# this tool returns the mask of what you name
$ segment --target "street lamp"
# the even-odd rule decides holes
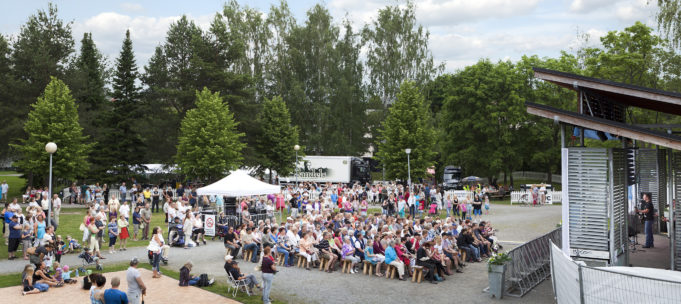
[[[300,146],[299,145],[295,145],[294,148],[296,156],[295,170],[296,186],[297,189],[298,185],[298,169],[297,165],[298,161],[298,151],[300,150]]]
[[[408,159],[408,186],[411,187],[410,169],[410,156],[411,150],[410,148],[406,148],[405,151],[407,155]]]
[[[49,198],[48,196],[49,203],[49,207],[47,217],[47,227],[51,226],[52,206],[52,158],[53,154],[57,151],[57,147],[56,143],[52,142],[48,142],[45,146],[45,149],[47,153],[49,153],[50,157],[49,174]]]

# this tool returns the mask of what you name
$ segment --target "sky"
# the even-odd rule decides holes
[[[647,0],[415,0],[418,22],[430,31],[430,48],[437,63],[444,63],[446,72],[454,72],[483,58],[494,60],[517,60],[524,55],[537,55],[541,57],[558,57],[561,50],[574,51],[580,44],[578,33],[589,34],[591,44],[598,44],[598,38],[613,30],[622,30],[639,20],[656,29],[654,15],[656,10],[655,1]],[[140,67],[144,66],[153,54],[155,47],[163,42],[169,25],[183,15],[187,15],[203,28],[207,28],[215,13],[221,11],[224,1],[193,0],[103,1],[81,0],[53,0],[59,10],[59,15],[64,21],[73,21],[73,35],[77,46],[84,32],[91,32],[98,48],[112,63],[118,55],[126,29],[130,29],[134,48]],[[405,2],[369,0],[329,0],[323,1],[299,0],[289,0],[288,5],[299,23],[305,22],[306,13],[314,4],[321,3],[327,7],[338,24],[346,17],[358,28],[374,19],[379,9],[387,5]],[[11,37],[17,35],[29,16],[41,9],[46,9],[49,1],[32,0],[22,1],[3,0],[3,8],[0,13],[0,33]],[[279,0],[264,0],[248,1],[238,0],[242,4],[266,12],[272,4],[278,5]]]

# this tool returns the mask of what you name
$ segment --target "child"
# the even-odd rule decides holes
[[[56,262],[60,262],[61,261],[61,257],[63,254],[63,249],[65,246],[64,242],[63,242],[61,234],[56,236],[55,244],[56,248],[55,249],[55,260]]]
[[[22,279],[22,287],[23,285],[22,295],[32,294],[36,294],[41,292],[42,291],[38,289],[33,286],[31,282],[34,271],[32,267],[27,267],[24,272]],[[47,291],[47,289],[44,290]]]
[[[485,195],[485,204],[484,202],[485,208],[485,214],[488,215],[489,215],[490,202],[489,197],[488,195]]]
[[[77,283],[77,280],[75,279],[71,279],[71,271],[69,271],[69,266],[67,265],[65,265],[61,268],[63,269],[62,274],[62,278],[63,282],[71,284],[73,284]]]
[[[33,234],[31,230],[31,225],[27,222],[25,222],[23,226],[22,235],[21,233],[22,239],[22,244],[23,250],[24,260],[28,260],[27,250],[32,247],[31,246],[31,242],[32,243],[31,239]]]
[[[115,252],[115,247],[116,241],[118,234],[119,234],[117,221],[115,219],[111,221],[110,221],[108,225],[109,246],[109,253],[111,254]]]
[[[62,275],[63,275],[63,271],[58,261],[53,262],[53,266],[54,276],[53,276],[58,283],[64,283]]]

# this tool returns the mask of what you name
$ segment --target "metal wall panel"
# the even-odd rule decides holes
[[[612,245],[611,250],[611,263],[615,264],[626,265],[627,261],[618,261],[625,252],[628,244],[627,226],[627,222],[626,218],[627,214],[627,151],[623,149],[611,149],[611,159],[610,176],[612,199],[610,204],[611,224],[612,229],[611,232]]]
[[[637,201],[641,201],[640,193],[649,191],[652,195],[651,200],[655,208],[661,219],[667,203],[666,182],[667,182],[666,165],[666,151],[657,149],[639,149],[638,154],[639,194],[637,192]],[[655,233],[659,233],[659,221],[653,227]]]
[[[608,180],[609,154],[607,149],[600,149],[575,147],[568,149],[568,176],[569,220],[568,224],[569,234],[569,244],[573,256],[593,257],[594,251],[606,254],[604,258],[608,260],[609,245],[608,192],[611,185]]]
[[[677,203],[680,198],[681,200],[681,151],[674,151],[672,159],[673,185],[674,183],[673,196],[675,201],[673,204],[673,209],[670,208],[671,212],[671,231],[670,231],[672,239],[671,249],[672,253],[672,266],[674,270],[681,271],[681,204]]]

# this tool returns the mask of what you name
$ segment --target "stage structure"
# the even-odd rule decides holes
[[[627,120],[627,111],[633,107],[674,115],[681,115],[681,94],[663,91],[545,69],[534,68],[535,77],[575,91],[578,97],[576,106],[568,99],[561,108],[532,103],[526,103],[528,113],[549,119],[560,124],[562,156],[562,223],[562,250],[574,259],[583,261],[594,266],[607,266],[628,265],[629,240],[627,231],[634,224],[629,215],[640,199],[640,192],[651,192],[659,221],[654,229],[661,231],[668,227],[670,247],[670,268],[681,271],[681,209],[675,202],[681,198],[681,137],[676,135],[674,130],[681,131],[681,125],[636,125]],[[621,148],[584,148],[584,129],[596,131],[597,137],[603,140],[615,137],[621,142]],[[567,127],[579,128],[579,143],[575,146],[567,147],[565,137]],[[632,199],[628,200],[628,189],[632,189]]]

